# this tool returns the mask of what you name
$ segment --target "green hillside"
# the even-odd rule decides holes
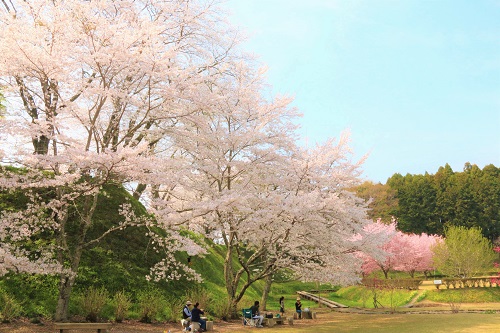
[[[140,318],[140,300],[144,293],[154,295],[161,308],[155,320],[173,320],[179,313],[185,299],[205,303],[204,308],[210,313],[217,316],[224,316],[227,299],[224,278],[224,256],[223,245],[219,245],[198,235],[191,236],[206,245],[208,253],[204,256],[192,257],[190,266],[203,276],[203,283],[192,282],[184,278],[177,281],[148,282],[146,278],[150,268],[162,258],[153,250],[144,228],[130,228],[109,235],[83,254],[78,276],[72,294],[70,311],[71,315],[82,315],[81,301],[91,288],[107,291],[107,304],[102,316],[113,319],[113,306],[111,299],[116,293],[124,291],[130,298],[132,303],[129,315],[133,318]],[[9,274],[0,278],[0,294],[9,295],[20,305],[22,315],[32,318],[50,318],[55,310],[58,288],[58,277],[26,274]],[[102,191],[93,221],[93,226],[88,235],[90,239],[119,222],[122,217],[118,213],[118,209],[123,202],[130,202],[137,214],[146,214],[146,209],[121,186],[108,186]],[[314,284],[291,283],[274,283],[269,296],[268,309],[279,309],[278,300],[282,295],[286,297],[286,308],[291,309],[295,300],[295,291],[314,288]],[[260,300],[263,288],[263,282],[259,281],[248,289],[244,298],[240,303],[241,308],[250,306],[254,300]],[[0,200],[2,209],[23,209],[17,194],[1,193]],[[176,258],[187,261],[187,253],[178,253]],[[305,306],[313,306],[306,301]]]

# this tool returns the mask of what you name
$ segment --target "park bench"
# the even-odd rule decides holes
[[[282,325],[288,322],[288,324],[293,325],[293,318],[288,318],[285,316],[281,317],[265,318],[264,317],[263,324],[265,326],[272,327],[277,324]]]
[[[288,324],[293,325],[293,318],[291,317],[287,318],[286,316],[281,316],[283,317],[275,317],[274,319],[276,323],[277,324],[282,325],[286,323],[284,322],[288,322]]]
[[[69,331],[70,330],[97,330],[97,333],[106,333],[109,328],[111,328],[112,323],[55,323],[54,326],[55,329],[59,330],[60,333],[64,333]]]
[[[187,326],[189,326],[191,331],[194,332],[196,332],[200,330],[200,324],[197,322],[188,322],[188,324]],[[202,319],[206,320],[206,327],[206,331],[213,331],[213,321],[209,321],[205,319],[207,318],[206,317],[202,317]],[[183,329],[186,327],[184,324],[185,320],[184,319],[180,321]]]
[[[306,311],[302,311],[301,316],[302,319],[316,319],[316,312]],[[299,317],[298,313],[294,313],[294,319],[299,319]]]
[[[274,326],[276,322],[275,319],[277,318],[264,318],[263,322],[263,326],[272,327]]]

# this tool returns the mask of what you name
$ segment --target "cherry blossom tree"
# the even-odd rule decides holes
[[[294,147],[293,135],[295,127],[291,122],[296,112],[288,106],[290,98],[264,99],[262,92],[265,85],[262,71],[254,69],[244,62],[234,62],[226,74],[205,86],[207,95],[199,113],[195,112],[179,121],[170,137],[177,150],[174,158],[184,161],[187,171],[175,186],[162,186],[156,189],[152,204],[158,215],[167,216],[181,225],[187,221],[190,228],[222,240],[225,246],[225,277],[229,303],[235,312],[237,303],[252,283],[271,273],[271,265],[263,265],[263,256],[267,242],[261,243],[261,234],[266,232],[266,217],[275,211],[268,206],[273,202],[269,194],[281,166]],[[247,280],[237,289],[244,273]],[[235,259],[239,260],[240,268],[233,267]]]
[[[168,245],[167,257],[161,264],[165,278],[178,278],[182,271],[194,274],[190,268],[175,261],[173,252],[183,250],[191,254],[200,253],[201,248],[178,234],[178,227],[161,218],[149,219],[137,217],[127,204],[120,208],[123,219],[96,239],[88,239],[88,230],[93,226],[93,215],[103,187],[110,184],[172,184],[179,177],[179,164],[164,157],[156,148],[160,143],[163,150],[168,141],[168,132],[180,118],[193,112],[200,97],[199,87],[209,81],[212,72],[218,70],[229,57],[236,38],[210,1],[62,1],[2,1],[0,16],[0,78],[8,105],[4,122],[10,146],[2,151],[2,161],[21,167],[23,171],[2,170],[0,185],[1,191],[25,191],[30,199],[27,208],[16,212],[2,212],[0,218],[1,274],[10,270],[61,274],[56,320],[66,319],[70,294],[74,283],[82,252],[113,231],[132,226],[159,227],[168,230],[168,241],[152,235],[159,248]],[[41,234],[54,239],[33,254],[22,242]]]
[[[372,255],[363,254],[363,273],[368,274],[378,269],[382,270],[386,279],[390,270],[395,270],[408,272],[413,279],[415,272],[424,272],[424,274],[434,268],[432,259],[433,255],[432,248],[436,243],[441,241],[441,237],[432,235],[423,234],[419,235],[413,234],[406,234],[397,230],[397,221],[393,218],[392,224],[383,224],[380,219],[375,223],[368,226],[366,230],[368,234],[377,233],[383,233],[388,237],[379,244],[380,248],[386,255],[375,259]]]
[[[9,107],[4,122],[8,127],[9,149],[2,151],[1,159],[19,167],[15,170],[4,168],[0,177],[0,191],[23,191],[29,199],[25,209],[0,213],[0,247],[5,259],[0,264],[0,272],[16,271],[55,273],[61,275],[56,321],[65,319],[82,252],[116,230],[140,226],[147,228],[154,246],[165,253],[165,259],[151,269],[150,279],[175,279],[184,274],[199,278],[190,268],[176,261],[173,253],[186,250],[190,256],[204,252],[202,248],[180,234],[185,227],[222,241],[226,252],[224,272],[229,305],[234,310],[250,285],[282,269],[290,269],[304,280],[345,282],[352,279],[360,261],[355,254],[364,242],[355,236],[364,233],[366,210],[364,203],[347,190],[359,183],[361,161],[353,163],[347,135],[310,150],[296,146],[296,113],[288,97],[272,95],[265,82],[265,71],[234,49],[239,37],[226,25],[211,1],[77,1],[2,1],[0,47],[0,75]],[[139,217],[127,202],[120,207],[121,219],[95,239],[88,238],[98,200],[107,186],[131,185],[133,195],[145,203],[151,215]],[[22,242],[43,235],[48,243],[28,254]],[[157,228],[164,230],[165,238],[152,231]]]
[[[291,99],[283,97],[270,98],[265,83],[264,72],[247,63],[238,62],[227,68],[227,73],[206,86],[208,94],[201,110],[181,119],[170,136],[173,145],[178,148],[175,158],[184,162],[189,172],[174,186],[157,188],[152,205],[164,217],[169,212],[169,218],[181,224],[188,220],[190,228],[221,240],[226,251],[224,273],[229,306],[235,315],[237,305],[251,284],[269,276],[284,268],[294,271],[304,280],[344,281],[352,278],[352,265],[357,259],[351,255],[354,243],[347,241],[366,224],[364,204],[351,193],[344,190],[358,182],[359,164],[351,162],[347,136],[342,136],[339,142],[330,141],[314,149],[300,149],[295,143],[295,110],[289,106]]]
[[[408,272],[413,279],[415,272],[422,272],[426,275],[430,270],[434,269],[434,264],[432,259],[433,255],[432,248],[436,243],[440,242],[442,238],[438,236],[430,235],[424,233],[420,235],[412,234],[401,234],[400,239],[396,244],[399,248],[394,248],[395,252],[395,261],[396,263],[394,268],[399,271]]]
[[[368,253],[362,252],[359,254],[363,259],[362,270],[363,274],[368,274],[379,269],[384,273],[385,278],[388,278],[388,272],[394,267],[395,263],[391,249],[392,247],[391,242],[399,240],[398,233],[396,229],[396,222],[394,221],[389,224],[385,224],[380,219],[373,223],[368,225],[365,229],[366,234],[385,235],[384,240],[378,244],[379,248],[382,253],[375,257]]]
[[[353,241],[354,236],[363,232],[363,228],[367,224],[365,203],[346,190],[358,181],[360,163],[352,163],[348,134],[344,133],[338,140],[330,140],[311,149],[300,149],[289,160],[279,179],[279,184],[271,194],[274,202],[282,202],[282,205],[275,208],[275,215],[266,217],[268,229],[273,231],[260,237],[269,244],[265,250],[266,264],[272,268],[272,273],[285,269],[294,271],[294,278],[306,281],[325,282],[339,284],[347,284],[357,282],[361,262],[355,254],[362,247],[369,251],[368,242]],[[262,298],[265,305],[266,292],[270,287],[271,279],[267,279]]]

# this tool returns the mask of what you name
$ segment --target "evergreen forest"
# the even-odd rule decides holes
[[[391,221],[391,217],[397,218],[398,229],[406,233],[443,235],[447,226],[479,227],[485,237],[494,243],[500,237],[500,169],[492,164],[487,165],[481,170],[477,165],[466,163],[462,172],[455,172],[448,164],[439,168],[435,174],[414,175],[410,174],[405,175],[395,174],[389,178],[385,184],[366,182],[355,189],[356,194],[366,200],[371,199],[369,217],[375,220],[380,218],[385,222]]]

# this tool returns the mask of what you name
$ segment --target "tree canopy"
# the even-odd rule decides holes
[[[433,248],[433,258],[436,268],[441,272],[449,276],[465,278],[472,277],[485,270],[490,269],[496,256],[490,241],[483,237],[480,228],[468,228],[461,226],[452,226],[446,229],[444,240],[437,243]]]
[[[0,191],[24,195],[23,208],[0,211],[0,274],[14,270],[32,273],[58,274],[60,278],[56,320],[66,319],[71,293],[82,257],[92,246],[118,231],[134,232],[146,228],[151,246],[164,255],[152,268],[148,278],[155,281],[187,276],[195,280],[200,278],[185,262],[176,259],[175,253],[182,251],[192,256],[205,253],[203,247],[185,235],[186,228],[224,242],[227,251],[225,273],[230,305],[234,307],[251,282],[264,278],[285,267],[295,269],[301,278],[343,282],[352,279],[358,259],[353,255],[357,245],[347,239],[361,232],[367,222],[365,204],[348,190],[359,183],[361,162],[352,161],[348,135],[343,135],[313,149],[303,149],[296,144],[296,110],[291,106],[292,98],[273,95],[265,80],[265,72],[258,63],[238,49],[239,35],[226,21],[223,11],[212,1],[131,1],[48,1],[2,1],[0,15],[0,77],[8,104],[2,124],[7,130],[1,133],[8,145],[0,152],[2,162],[18,168],[3,168],[0,177]],[[127,186],[135,198],[143,202],[149,214],[139,214],[129,202],[119,206],[119,219],[96,232],[96,210],[110,185]],[[36,248],[24,246],[33,238],[45,239]]]
[[[500,236],[500,169],[491,164],[486,166],[481,170],[478,166],[466,163],[463,172],[454,172],[448,164],[440,168],[435,174],[415,175],[408,174],[404,176],[397,174],[388,179],[386,186],[395,192],[396,205],[390,210],[384,210],[385,214],[391,213],[398,219],[398,228],[405,232],[444,235],[446,227],[451,226],[477,227],[481,229],[484,236],[493,242]]]

